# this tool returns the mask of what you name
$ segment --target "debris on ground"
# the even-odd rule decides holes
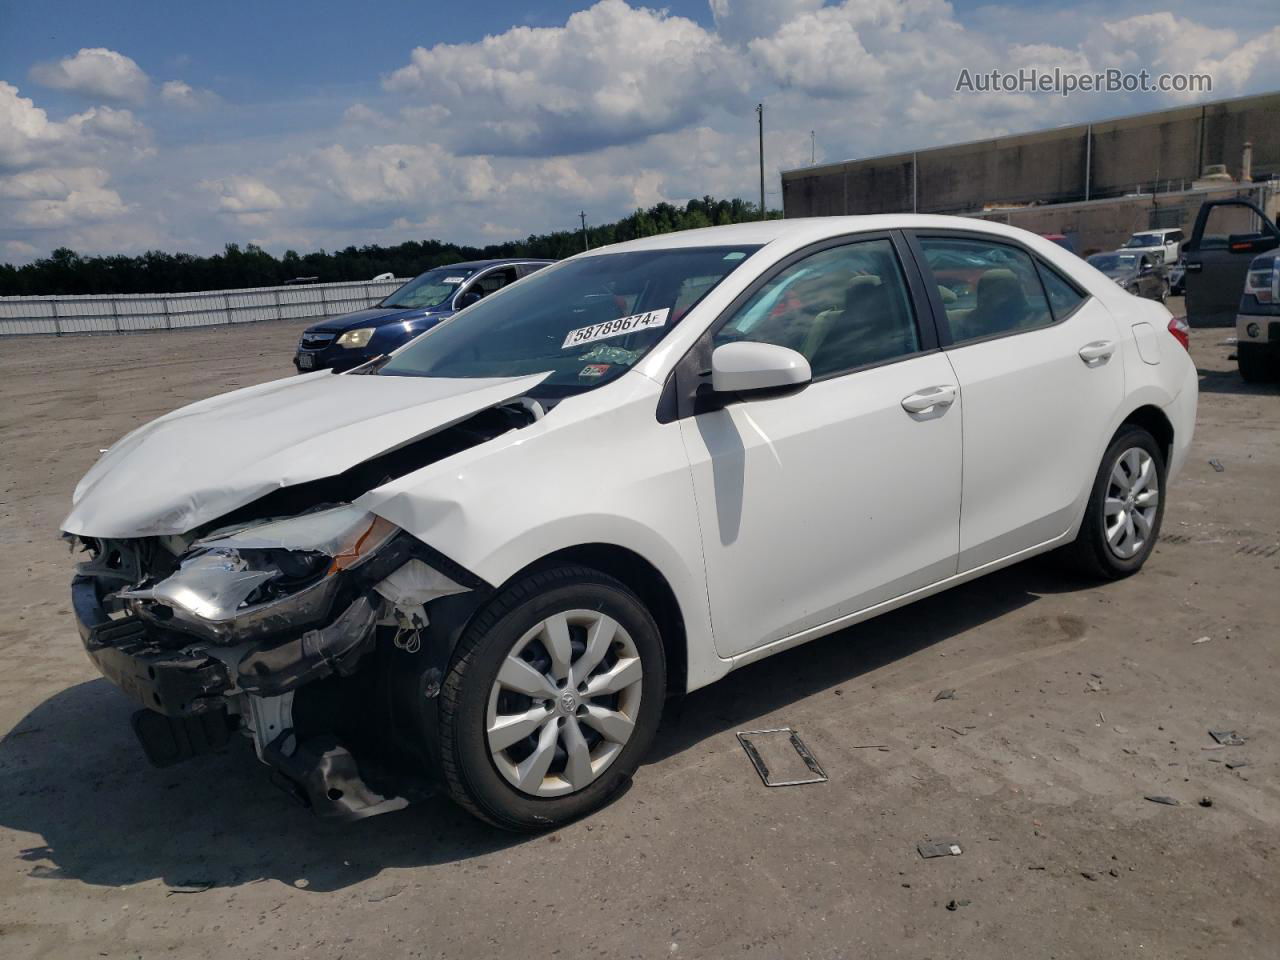
[[[1096,873],[1091,871],[1080,871],[1082,877],[1088,880],[1092,881],[1096,881],[1098,877]]]
[[[948,839],[925,841],[918,843],[917,849],[922,858],[928,859],[945,856],[961,856],[962,850],[957,840]]]
[[[1213,458],[1208,461],[1215,471],[1220,473],[1225,471],[1225,468],[1219,459]]]
[[[1199,806],[1206,808],[1209,808],[1213,806],[1213,801],[1211,797],[1206,796],[1199,799]]]
[[[381,902],[393,898],[401,893],[407,888],[406,884],[401,883],[384,887],[370,893],[367,897],[367,901],[372,903]]]
[[[310,881],[304,878],[298,878],[293,883],[293,887],[300,889],[307,889],[310,885]]]
[[[1169,796],[1159,795],[1145,795],[1144,799],[1155,803],[1167,805],[1180,805],[1180,801]]]
[[[166,896],[171,896],[175,894],[184,894],[201,893],[206,892],[211,889],[216,885],[214,881],[210,880],[195,880],[187,882],[177,883],[167,885],[166,890]]]
[[[947,688],[938,692],[933,699],[934,703],[941,700],[952,700],[956,698],[956,691],[951,688]]]
[[[828,777],[808,747],[791,727],[738,732],[736,736],[764,784],[769,787],[791,786],[826,782]]]
[[[952,899],[947,902],[945,908],[950,911],[955,911],[960,907],[970,906],[972,900],[966,899]]]
[[[1227,769],[1236,769],[1249,766],[1250,765],[1249,761],[1227,761],[1226,764]]]
[[[1233,730],[1228,731],[1222,730],[1216,731],[1210,729],[1209,734],[1219,745],[1226,746],[1242,746],[1245,742],[1245,738],[1241,737]]]
[[[1202,636],[1192,642],[1192,645],[1197,645],[1205,643],[1210,642],[1211,638],[1208,636]]]

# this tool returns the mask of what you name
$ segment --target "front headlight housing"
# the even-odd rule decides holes
[[[1256,257],[1251,263],[1247,272],[1244,291],[1246,295],[1252,295],[1261,303],[1280,302],[1280,258],[1273,254]]]
[[[373,514],[350,505],[318,511],[292,518],[219,531],[193,543],[179,561],[178,571],[154,585],[119,592],[119,598],[141,604],[141,612],[163,620],[165,607],[176,621],[220,639],[230,639],[232,633],[241,633],[241,621],[252,621],[251,633],[260,634],[297,626],[323,615],[333,594],[336,574],[362,564],[399,532],[396,526]]]
[[[376,329],[372,327],[368,328],[361,328],[345,332],[336,339],[336,345],[349,349],[363,348],[367,346]]]

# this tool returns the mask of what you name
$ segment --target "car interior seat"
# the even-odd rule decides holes
[[[988,336],[1023,327],[1030,309],[1024,291],[1016,274],[1009,268],[994,268],[984,272],[978,280],[975,306],[961,324],[962,329],[957,332],[957,339],[968,339]]]

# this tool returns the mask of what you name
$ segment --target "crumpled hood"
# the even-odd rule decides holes
[[[513,378],[449,379],[368,375],[334,375],[324,371],[245,388],[182,407],[129,433],[106,452],[75,488],[72,510],[61,528],[69,533],[106,539],[181,534],[245,505],[278,488],[334,476],[366,460],[436,432],[485,409],[518,398],[546,377],[545,373]]]

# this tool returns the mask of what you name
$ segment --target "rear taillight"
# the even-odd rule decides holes
[[[1189,351],[1189,339],[1190,327],[1185,317],[1171,317],[1167,328],[1170,333],[1183,347]]]

